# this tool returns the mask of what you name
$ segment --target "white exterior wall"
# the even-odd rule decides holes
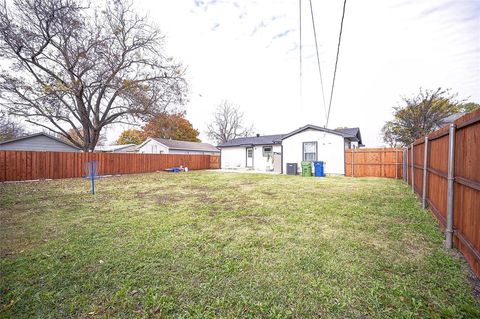
[[[138,153],[164,154],[168,154],[169,152],[168,148],[154,140],[149,140],[138,149]]]
[[[240,147],[225,147],[221,149],[221,168],[223,169],[246,168],[246,148],[242,146]]]
[[[247,147],[243,146],[237,147],[225,147],[221,149],[221,168],[231,169],[240,168],[246,169],[246,151]],[[253,169],[259,171],[269,171],[273,170],[273,155],[269,158],[263,156],[263,145],[257,145],[253,147]],[[273,145],[273,153],[281,153],[281,145]],[[270,145],[264,145],[267,146],[272,146]]]
[[[202,151],[192,150],[186,150],[174,149],[170,149],[168,153],[171,154],[182,154],[201,155],[218,155],[221,153],[217,152]]]
[[[303,159],[303,142],[317,142],[317,161],[325,161],[325,174],[337,174],[344,175],[344,152],[345,144],[343,136],[325,132],[308,129],[304,131],[289,137],[282,141],[283,151],[283,171],[286,175],[286,167],[287,163],[297,163],[299,171],[301,170],[301,163]]]
[[[345,149],[358,148],[358,142],[353,142],[346,140],[345,141]]]
[[[279,145],[274,145],[273,144],[272,155],[270,158],[266,157],[263,156],[263,146],[272,146],[272,145],[255,145],[254,148],[253,160],[254,170],[259,171],[272,171],[273,169],[273,153],[280,153],[281,151],[281,146]]]

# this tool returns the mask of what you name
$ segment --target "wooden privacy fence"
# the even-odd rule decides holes
[[[438,130],[422,139],[416,141],[404,149],[404,179],[421,198],[424,207],[429,207],[439,221],[445,231],[447,247],[451,248],[454,243],[465,257],[476,274],[480,277],[480,109],[464,116],[456,121],[451,125]]]
[[[219,168],[219,155],[157,154],[102,153],[58,152],[9,151],[0,151],[0,182],[45,179],[54,179],[83,177],[85,174],[85,163],[92,160],[98,161],[100,175],[128,174],[154,172],[181,165],[186,166],[191,170]]]
[[[402,178],[403,153],[402,149],[394,148],[371,148],[369,149],[349,149],[345,151],[345,175],[355,177],[377,177],[398,178]]]

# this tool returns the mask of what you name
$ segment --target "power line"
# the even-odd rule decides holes
[[[303,93],[302,74],[302,5],[301,0],[299,0],[299,66],[300,86],[300,108],[302,108],[303,100],[303,96],[302,98]]]
[[[343,9],[340,27],[338,42],[335,65],[333,78],[331,90],[330,98],[327,116],[326,127],[328,127],[329,118],[331,109],[331,105],[333,96],[335,82],[337,69],[339,55],[341,40],[343,28],[346,4],[346,0],[344,0]]]
[[[314,34],[316,51],[317,63],[319,72],[321,87],[322,96],[325,115],[327,118],[327,112],[326,107],[325,96],[324,92],[323,79],[321,69],[319,54],[317,39],[315,23],[314,15],[313,11],[312,0],[309,0],[310,5],[310,9],[312,21],[313,30]]]

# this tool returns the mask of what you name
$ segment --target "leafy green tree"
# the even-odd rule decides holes
[[[117,144],[123,144],[121,145],[128,144],[135,144],[137,145],[143,143],[146,139],[144,134],[143,131],[136,129],[128,129],[123,131],[117,140]]]
[[[465,103],[461,103],[458,108],[459,112],[469,113],[474,111],[480,109],[480,104],[473,102],[467,102]]]
[[[412,97],[403,97],[403,105],[394,108],[394,120],[386,122],[382,132],[384,141],[390,145],[394,143],[405,145],[432,132],[440,127],[444,124],[444,119],[453,114],[458,112],[460,103],[456,100],[456,94],[451,94],[449,90],[439,88],[435,90],[428,90],[420,89],[418,94]]]
[[[169,114],[168,113],[160,114],[151,119],[143,128],[143,133],[145,138],[152,137],[171,139],[196,142],[200,142],[198,137],[199,133],[185,117],[184,111],[179,113]]]

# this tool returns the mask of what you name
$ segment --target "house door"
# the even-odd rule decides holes
[[[275,173],[281,173],[282,167],[282,154],[276,153],[274,153],[273,158],[273,163],[274,169],[273,169]]]
[[[251,168],[253,167],[253,148],[249,147],[250,148],[246,148],[246,167]]]

